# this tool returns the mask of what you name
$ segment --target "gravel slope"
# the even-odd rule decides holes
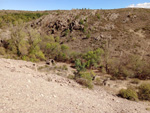
[[[144,109],[147,107],[139,103],[130,101],[116,97],[110,94],[109,94],[101,88],[98,90],[91,90],[84,88],[77,84],[73,81],[67,79],[56,75],[37,72],[34,68],[32,63],[31,62],[19,61],[7,59],[0,58],[0,113],[147,113],[149,112]]]

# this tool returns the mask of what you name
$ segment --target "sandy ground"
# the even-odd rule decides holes
[[[108,93],[102,88],[100,88],[96,90],[90,90],[86,88],[84,88],[73,81],[63,77],[55,75],[56,74],[49,74],[38,72],[36,70],[33,65],[33,63],[29,62],[14,60],[0,58],[0,113],[147,113],[149,112],[145,110],[147,106],[137,102],[127,101],[129,100],[119,98]]]

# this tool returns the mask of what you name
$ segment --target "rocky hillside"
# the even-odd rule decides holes
[[[148,113],[148,111],[146,111],[147,106],[141,103],[134,102],[119,98],[108,93],[101,88],[100,88],[96,90],[91,90],[84,88],[73,81],[57,75],[48,73],[43,73],[36,71],[35,66],[36,65],[30,62],[20,61],[0,58],[0,113],[13,113],[11,112],[20,113],[18,112],[27,113],[25,112],[31,113],[35,112],[36,113],[49,113],[53,112],[58,113],[79,113],[77,112],[84,113],[139,113]],[[46,78],[49,77],[49,80]]]
[[[86,67],[90,68],[94,66],[94,69],[98,64],[98,68],[105,68],[106,72],[113,75],[116,73],[119,75],[127,77],[130,73],[131,77],[150,78],[148,68],[149,70],[150,44],[150,9],[145,9],[128,8],[126,9],[104,10],[90,10],[86,9],[78,10],[68,10],[70,11],[62,10],[53,11],[35,12],[13,11],[0,11],[0,20],[1,24],[0,28],[0,38],[1,40],[0,45],[1,49],[0,54],[5,55],[3,54],[7,53],[7,57],[12,58],[12,57],[18,59],[18,57],[24,60],[37,61],[52,58],[58,61],[63,61],[74,62],[77,58],[81,59],[83,63],[86,62]],[[92,51],[98,49],[98,48],[102,49],[104,54],[101,54],[101,61],[88,61],[89,59],[84,56],[87,52]],[[88,64],[88,62],[92,62],[96,64]],[[138,66],[141,70],[136,70]],[[131,71],[127,74],[126,71]],[[144,71],[145,66],[147,68]],[[100,56],[97,58],[100,59]],[[115,69],[112,68],[115,67]]]
[[[39,19],[33,22],[31,22],[31,26],[34,28],[39,30],[39,32],[44,33],[51,35],[55,36],[53,37],[59,36],[62,42],[70,46],[73,51],[84,52],[90,50],[94,48],[99,48],[99,47],[109,51],[109,54],[114,57],[119,57],[121,53],[123,55],[122,56],[126,57],[131,54],[135,54],[139,55],[143,58],[149,58],[150,54],[149,52],[150,32],[150,10],[148,9],[119,9],[115,10],[82,10],[60,11],[53,11],[49,12],[49,15],[42,17]]]
[[[123,56],[127,56],[130,54],[135,54],[139,55],[143,58],[149,58],[150,54],[149,52],[150,23],[150,14],[149,16],[150,10],[148,9],[127,9],[105,10],[90,10],[85,9],[81,10],[74,10],[66,11],[60,10],[54,11],[50,11],[42,12],[45,14],[43,15],[48,14],[48,15],[40,17],[39,19],[35,20],[37,16],[31,18],[35,18],[34,20],[30,19],[28,19],[33,21],[27,24],[36,29],[38,29],[41,34],[45,34],[52,35],[55,37],[59,36],[62,42],[63,43],[67,44],[73,51],[84,52],[96,48],[100,47],[101,48],[108,49],[112,57],[117,57],[121,55],[119,54],[123,54]],[[1,38],[5,38],[9,37],[10,31],[5,29],[6,30],[0,29],[1,34]],[[5,15],[10,13],[13,14],[13,13],[18,14],[23,12],[15,11],[1,11],[0,15]],[[9,21],[7,18],[7,23],[9,23]]]

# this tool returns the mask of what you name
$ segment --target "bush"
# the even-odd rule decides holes
[[[79,72],[75,79],[76,79],[76,81],[80,84],[85,86],[91,89],[93,88],[93,84],[92,81],[94,74],[93,72],[85,72],[81,71],[83,72]]]
[[[75,18],[75,20],[79,19],[80,15],[76,15]]]
[[[75,68],[76,68],[78,72],[86,70],[85,69],[85,63],[82,63],[80,59],[76,59],[75,62]]]
[[[87,31],[85,27],[82,29],[83,34],[84,33],[86,33],[86,31]]]
[[[101,57],[104,52],[103,50],[99,48],[100,49],[98,49],[94,51],[90,51],[86,53],[83,57],[84,60],[85,58],[86,62],[86,66],[87,68],[91,68],[92,66],[97,67],[97,66],[100,62],[101,61]]]
[[[69,28],[68,30],[67,28],[64,32],[64,36],[67,36],[70,32]]]
[[[76,39],[76,37],[72,37],[72,39],[70,40],[75,41]]]
[[[123,58],[120,60],[115,59],[111,59],[111,62],[107,62],[107,71],[110,75],[111,74],[117,78],[133,78],[144,79],[148,79],[150,78],[149,74],[150,76],[150,69],[149,71],[150,66],[149,63],[148,63],[145,61],[140,59],[140,57],[135,55],[132,55],[127,58],[125,56],[124,60]]]
[[[76,82],[89,88],[90,89],[94,88],[93,87],[92,81],[92,77],[91,77],[90,73],[86,72],[80,72],[78,76],[80,76],[76,78]]]
[[[44,15],[47,15],[49,13],[34,13],[26,12],[23,12],[19,13],[5,13],[5,15],[1,15],[0,18],[0,23],[4,23],[1,25],[0,26],[1,27],[4,25],[10,25],[11,24],[16,25],[18,22],[18,25],[20,21],[24,22],[28,22],[35,19],[39,18]]]
[[[57,57],[54,58],[57,58],[58,61],[66,61],[68,58],[66,54],[62,52],[60,52]]]
[[[91,34],[89,32],[86,36],[86,38],[90,38],[91,36]]]
[[[60,42],[60,37],[57,36],[55,39],[56,42]]]
[[[66,52],[69,48],[67,45],[63,44],[62,43],[61,48],[62,52]]]
[[[29,54],[29,60],[32,62],[37,62],[38,60],[35,55],[36,54]]]
[[[27,46],[27,41],[25,41],[26,34],[24,34],[26,33],[22,31],[24,30],[19,30],[23,28],[24,27],[19,27],[21,26],[17,27],[17,28],[12,30],[11,35],[11,39],[8,40],[9,46],[8,44],[8,48],[11,52],[12,51],[13,54],[18,54],[16,55],[21,56],[21,54],[25,53],[26,54],[27,53],[27,49],[28,45]]]
[[[29,46],[28,42],[24,40],[21,40],[18,45],[18,48],[21,55],[27,55],[28,54],[28,50]]]
[[[0,55],[5,55],[6,51],[5,53],[5,48],[4,47],[0,47]]]
[[[98,12],[96,15],[99,20],[100,18],[100,14]]]
[[[127,89],[121,89],[119,92],[119,96],[122,96],[120,97],[125,98],[129,100],[136,101],[138,100],[138,96],[136,92],[137,91],[132,90],[134,89],[129,88]]]
[[[45,54],[49,55],[50,58],[56,58],[54,57],[58,56],[59,52],[60,54],[60,48],[61,50],[59,43],[55,42],[50,42],[52,43],[47,43],[45,49]]]
[[[131,83],[134,84],[139,84],[140,82],[140,80],[138,79],[135,79],[131,80]]]
[[[89,81],[87,79],[81,78],[77,78],[76,81],[78,83],[87,87],[87,88],[92,89],[93,88],[93,84]]]
[[[92,81],[91,73],[87,72],[81,72],[79,73],[81,78],[87,79],[88,81]]]
[[[81,19],[79,23],[80,24],[84,25],[82,24],[84,24],[84,20]]]
[[[143,100],[147,100],[150,101],[150,84],[148,83],[144,84],[142,84],[139,86],[139,90],[138,95],[139,95],[139,99]]]
[[[29,61],[31,59],[27,56],[22,56],[22,58],[21,59],[25,61]]]
[[[37,52],[36,53],[36,57],[41,60],[45,60],[45,56],[43,52],[40,50]]]

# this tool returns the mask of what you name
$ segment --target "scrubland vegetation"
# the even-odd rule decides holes
[[[107,23],[107,20],[113,20],[117,18],[117,14],[111,15],[104,10],[102,16],[100,11],[97,11],[93,14],[89,14],[90,10],[83,9],[81,12],[76,14],[73,19],[67,19],[67,24],[61,20],[62,21],[46,22],[45,26],[41,28],[44,32],[39,30],[35,23],[31,25],[27,23],[36,20],[44,15],[49,14],[45,12],[37,12],[31,13],[33,12],[9,13],[5,13],[0,15],[0,28],[5,29],[9,27],[11,33],[9,39],[3,41],[3,42],[0,46],[0,54],[8,58],[12,58],[35,62],[42,61],[50,58],[55,60],[64,62],[73,63],[77,71],[74,78],[77,82],[86,86],[86,87],[93,88],[92,80],[95,74],[89,70],[95,69],[103,73],[111,74],[113,79],[122,79],[124,80],[128,78],[136,78],[145,80],[150,78],[150,63],[145,59],[141,56],[136,54],[130,54],[126,57],[120,54],[124,51],[118,47],[115,48],[121,53],[116,57],[112,57],[111,44],[112,38],[108,39],[108,36],[101,35],[99,40],[95,35],[99,31],[106,33],[111,31],[116,33],[118,33],[121,28],[117,30],[110,27],[112,26],[104,27],[103,23]],[[137,100],[137,96],[136,93],[129,89],[120,91],[122,97],[131,99],[132,100]],[[80,52],[72,49],[72,45],[75,45],[77,40],[80,40],[83,46],[82,41],[90,41],[88,42],[86,47],[81,46],[84,52]],[[58,16],[64,13],[63,11],[56,11],[54,14]],[[136,47],[133,41],[134,48],[140,47],[136,42]],[[130,43],[126,42],[124,45],[125,48],[127,43],[130,49]],[[122,34],[124,33],[129,34],[125,29]],[[127,18],[132,19],[130,15],[127,15]],[[139,83],[136,79],[133,83]],[[127,40],[132,40],[129,36]],[[89,49],[88,50],[87,46],[92,48]],[[130,92],[128,97],[128,93],[125,92]],[[115,41],[117,36],[115,35]],[[132,94],[134,97],[136,98],[132,98]],[[67,28],[62,28],[65,26]],[[92,45],[87,45],[91,43]],[[94,46],[97,44],[99,46]],[[135,14],[131,15],[134,16]],[[82,17],[87,16],[84,18]],[[140,89],[139,94],[140,96]]]
[[[8,56],[6,57],[21,59],[29,61],[33,61],[34,62],[44,60],[47,58],[51,58],[55,59],[59,61],[64,61],[68,59],[68,51],[69,47],[68,46],[63,44],[61,46],[59,43],[59,37],[56,37],[56,41],[55,38],[52,36],[44,35],[42,36],[35,30],[29,27],[27,31],[24,31],[23,27],[16,27],[16,28],[12,30],[11,36],[10,40],[9,38],[5,44],[5,48],[3,47],[1,47],[1,54]]]
[[[13,25],[15,26],[23,22],[28,22],[36,19],[39,18],[44,15],[47,15],[49,13],[44,13],[36,12],[38,13],[26,12],[27,13],[23,12],[17,13],[19,12],[13,13],[6,13],[8,12],[0,14],[0,28],[4,27],[8,26],[6,27]]]
[[[148,83],[145,83],[141,84],[141,85],[136,88],[138,89],[131,88],[125,89],[121,89],[119,93],[119,97],[120,96],[127,99],[135,101],[139,100],[146,101],[150,101],[150,84]]]

